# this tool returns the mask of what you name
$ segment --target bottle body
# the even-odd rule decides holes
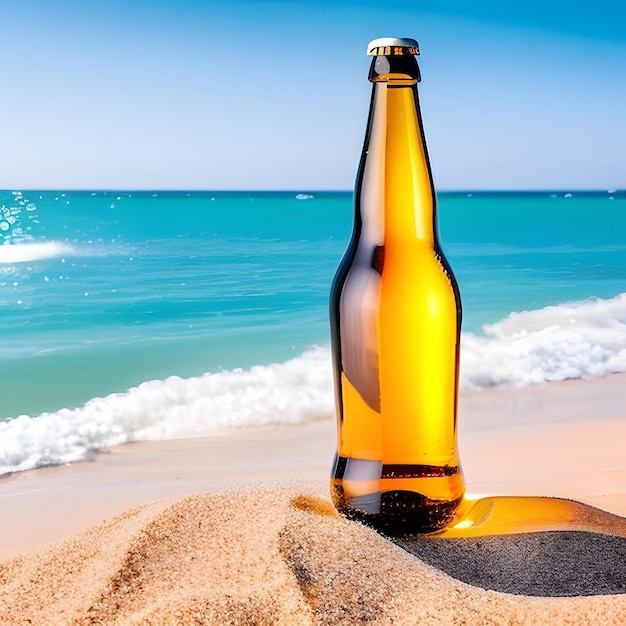
[[[339,511],[391,535],[433,531],[450,524],[464,493],[456,440],[458,365],[461,312],[459,289],[438,242],[436,223],[436,201],[422,129],[416,85],[420,75],[412,54],[376,56],[369,77],[374,82],[367,133],[355,192],[355,225],[352,239],[336,274],[331,291],[330,311],[338,429],[337,453],[332,476],[331,495]]]

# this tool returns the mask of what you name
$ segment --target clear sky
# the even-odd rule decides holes
[[[195,189],[351,189],[362,145],[371,85],[367,81],[369,59],[365,54],[367,41],[380,36],[416,37],[422,49],[420,94],[424,124],[436,183],[439,189],[609,189],[626,187],[626,4],[623,0],[502,2],[449,0],[344,0],[304,2],[245,0],[0,0],[0,188]]]

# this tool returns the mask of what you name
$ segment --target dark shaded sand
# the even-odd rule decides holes
[[[626,594],[626,538],[581,531],[555,531],[546,532],[454,539],[429,539],[419,538],[396,540],[395,543],[425,562],[459,580],[483,588],[510,594],[534,596],[585,596],[609,594]]]
[[[567,532],[472,539],[416,540],[406,545],[416,557],[367,528],[339,517],[324,494],[328,486],[316,483],[301,483],[279,486],[193,496],[140,506],[39,552],[13,558],[0,566],[0,624],[184,624],[539,624],[626,624],[626,595],[597,595],[624,591],[626,540],[605,535]],[[581,592],[582,597],[529,597],[505,594],[488,588],[504,584],[512,594],[574,595]]]

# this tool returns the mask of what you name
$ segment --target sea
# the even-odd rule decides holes
[[[230,428],[326,419],[334,414],[328,315],[329,286],[353,228],[352,192],[287,191],[283,192],[66,191],[0,190],[0,474],[87,459],[97,450],[132,441],[206,435]],[[459,283],[463,305],[460,387],[463,392],[593,377],[626,371],[626,191],[560,191],[530,192],[441,192],[437,198],[441,244]]]

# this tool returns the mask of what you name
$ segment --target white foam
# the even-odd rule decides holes
[[[329,349],[318,348],[285,363],[206,374],[200,377],[185,379],[174,377],[161,381],[149,381],[126,392],[92,400],[79,408],[43,414],[36,417],[23,416],[0,424],[0,474],[84,459],[93,450],[138,440],[148,440],[205,435],[222,428],[274,424],[288,424],[329,417],[334,413],[332,375]]]
[[[72,255],[75,251],[71,246],[65,243],[56,241],[48,242],[33,242],[8,244],[0,245],[0,264],[11,264],[49,259]]]
[[[626,372],[626,293],[613,298],[606,300],[598,299],[567,303],[536,310],[512,314],[498,323],[484,327],[484,337],[465,333],[462,338],[461,389],[477,389],[499,385],[524,385],[547,381],[599,377],[618,372]]]

